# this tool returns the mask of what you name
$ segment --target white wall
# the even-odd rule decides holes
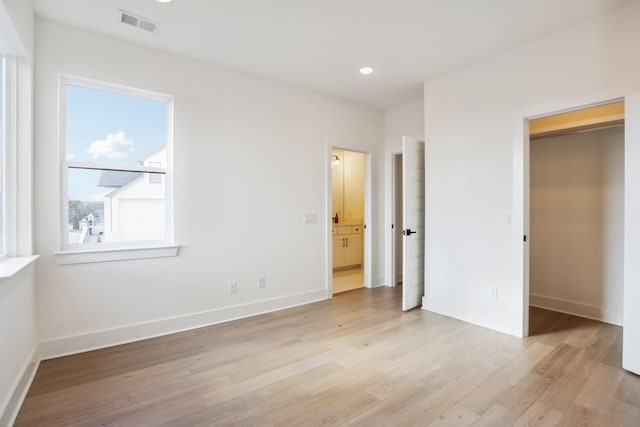
[[[29,56],[33,53],[34,43],[34,19],[33,8],[30,1],[20,0],[0,0],[8,14],[11,22],[16,32],[17,38],[10,37],[13,42],[17,42],[20,46],[11,46],[12,54],[16,54],[20,50],[23,55]],[[2,28],[0,34],[5,35],[6,28]]]
[[[36,326],[36,310],[33,265],[21,271],[11,278],[0,281],[0,425],[10,425],[27,390],[36,367],[36,352],[38,341]]]
[[[352,220],[361,220],[364,218],[365,170],[365,156],[361,153],[349,151],[345,151],[344,154],[344,218]]]
[[[620,127],[583,133],[531,140],[530,239],[530,288],[532,305],[571,313],[621,325],[623,318],[624,198],[624,129]]]
[[[31,132],[31,59],[33,51],[33,13],[31,2],[16,0],[2,0],[0,7],[0,16],[2,45],[0,49],[7,53],[21,56],[15,63],[17,95],[16,104],[18,116],[13,130],[8,137],[8,154],[9,164],[7,186],[11,189],[7,206],[8,233],[3,237],[12,236],[7,248],[8,253],[13,256],[31,255]],[[38,336],[36,326],[36,315],[35,292],[33,264],[20,271],[9,279],[0,280],[0,425],[11,425],[23,398],[27,390],[36,367]]]
[[[420,100],[411,103],[396,107],[385,112],[384,121],[384,187],[385,191],[384,200],[384,210],[385,214],[384,227],[384,252],[385,260],[384,283],[388,286],[393,286],[395,282],[392,276],[393,267],[392,262],[392,248],[394,244],[394,234],[391,228],[394,216],[392,192],[393,174],[393,154],[402,152],[402,137],[405,136],[424,141],[424,101]]]
[[[426,296],[422,305],[431,310],[506,332],[522,334],[522,253],[523,247],[522,176],[514,172],[522,169],[523,118],[615,98],[640,89],[640,59],[635,53],[640,47],[640,2],[636,2],[619,10],[425,82],[425,113],[427,172],[427,253]],[[512,226],[502,225],[503,213],[513,211]],[[497,287],[497,300],[490,297],[491,287]]]
[[[376,212],[382,212],[382,187],[378,182],[383,141],[382,113],[304,90],[293,88],[39,19],[36,23],[36,100],[36,246],[42,257],[37,270],[39,322],[45,356],[112,344],[328,297],[327,290],[326,246],[330,223],[327,213],[328,146],[339,146],[373,153],[373,191],[373,238],[378,240]],[[179,256],[173,258],[58,266],[52,253],[60,249],[60,199],[58,153],[58,73],[65,73],[174,95],[174,168],[175,238],[181,246]],[[374,277],[382,276],[382,245],[374,240]],[[304,213],[317,213],[317,224],[303,224]],[[267,288],[257,290],[256,281],[259,275],[266,276]],[[238,294],[229,295],[227,281],[238,282]]]

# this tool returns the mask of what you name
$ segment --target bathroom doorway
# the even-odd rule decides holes
[[[352,290],[365,287],[365,197],[366,165],[364,153],[340,149],[333,149],[331,155],[332,211],[332,273],[333,295]]]

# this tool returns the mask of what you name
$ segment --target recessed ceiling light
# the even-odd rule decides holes
[[[174,0],[157,0],[158,2],[165,3],[169,3],[173,1]]]
[[[366,75],[372,74],[375,70],[372,66],[364,66],[360,68],[359,71],[361,74]]]

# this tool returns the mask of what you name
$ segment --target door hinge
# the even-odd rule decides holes
[[[527,240],[527,236],[525,234],[524,236],[524,242],[528,241]]]

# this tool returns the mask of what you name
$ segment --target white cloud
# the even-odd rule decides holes
[[[74,160],[76,157],[77,156],[73,153],[69,153],[67,157],[69,161],[70,160]]]
[[[105,140],[98,140],[91,143],[90,147],[87,151],[94,159],[98,159],[100,157],[104,157],[110,159],[123,159],[128,157],[129,153],[134,152],[134,143],[126,137],[123,131],[120,131],[115,134],[109,134]]]

